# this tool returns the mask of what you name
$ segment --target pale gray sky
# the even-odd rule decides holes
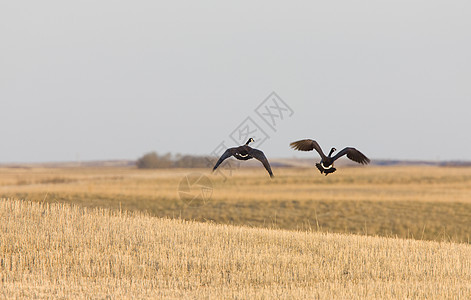
[[[0,162],[27,162],[111,159],[134,159],[149,151],[197,154],[210,154],[222,140],[229,146],[236,145],[228,137],[248,116],[271,137],[260,146],[268,157],[307,157],[313,154],[294,152],[288,146],[289,142],[303,138],[315,138],[324,148],[354,146],[372,158],[446,160],[471,159],[471,1],[239,1],[232,3],[217,1],[106,1],[3,1],[0,5]],[[276,92],[294,112],[277,123],[276,133],[253,111],[272,91]]]

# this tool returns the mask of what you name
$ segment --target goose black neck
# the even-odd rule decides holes
[[[245,145],[249,145],[250,142],[252,142],[252,138],[250,138],[245,144]]]
[[[332,148],[330,151],[328,156],[331,157],[331,156],[335,150],[335,148]]]

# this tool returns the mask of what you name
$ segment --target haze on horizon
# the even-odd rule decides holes
[[[231,136],[247,122],[253,122],[267,134],[260,147],[268,157],[312,157],[312,153],[295,152],[289,148],[289,143],[302,138],[315,138],[326,151],[332,147],[354,146],[373,159],[471,160],[471,84],[471,22],[469,1],[338,1],[334,2],[306,1],[240,1],[233,3],[206,1],[140,1],[136,2],[96,1],[63,2],[65,1],[7,1],[0,4],[0,34],[2,38],[0,62],[0,163],[119,159],[135,159],[150,151],[205,155],[210,154],[222,143],[228,147],[237,145]],[[284,101],[286,110],[278,110],[275,127],[263,119],[264,102],[273,91]]]

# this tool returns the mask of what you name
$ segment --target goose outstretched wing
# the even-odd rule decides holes
[[[290,143],[290,145],[293,149],[301,151],[310,151],[314,149],[318,152],[322,159],[326,157],[322,150],[320,146],[315,140],[309,139],[305,139]]]
[[[218,160],[213,168],[213,171],[226,159],[232,156],[233,155],[236,148],[230,148],[226,150]]]
[[[353,161],[354,161],[361,164],[368,164],[371,160],[368,158],[362,153],[358,150],[352,147],[346,147],[335,155],[333,158],[334,161],[343,156],[343,155],[347,155],[347,157]]]
[[[267,158],[266,157],[263,152],[257,149],[253,149],[253,148],[248,151],[249,155],[250,155],[261,162],[264,166],[265,168],[268,172],[271,178],[275,177],[274,176],[271,169],[270,165]]]

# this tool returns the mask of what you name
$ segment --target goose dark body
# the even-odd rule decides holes
[[[320,163],[316,163],[316,166],[319,170],[321,174],[325,173],[326,176],[331,173],[337,171],[333,164],[339,158],[345,155],[351,160],[361,164],[368,164],[371,160],[358,150],[352,147],[347,147],[342,150],[332,157],[332,154],[337,150],[334,148],[332,148],[327,156],[324,153],[319,145],[315,140],[309,139],[305,139],[290,143],[290,145],[293,149],[301,151],[307,151],[316,150],[321,157]]]
[[[214,166],[213,171],[215,171],[218,166],[226,159],[232,156],[239,160],[248,160],[254,158],[260,161],[268,172],[271,178],[275,177],[274,176],[271,169],[270,165],[266,157],[262,151],[253,148],[249,146],[249,143],[254,142],[254,138],[250,138],[246,143],[247,144],[237,147],[230,148],[225,151]]]

